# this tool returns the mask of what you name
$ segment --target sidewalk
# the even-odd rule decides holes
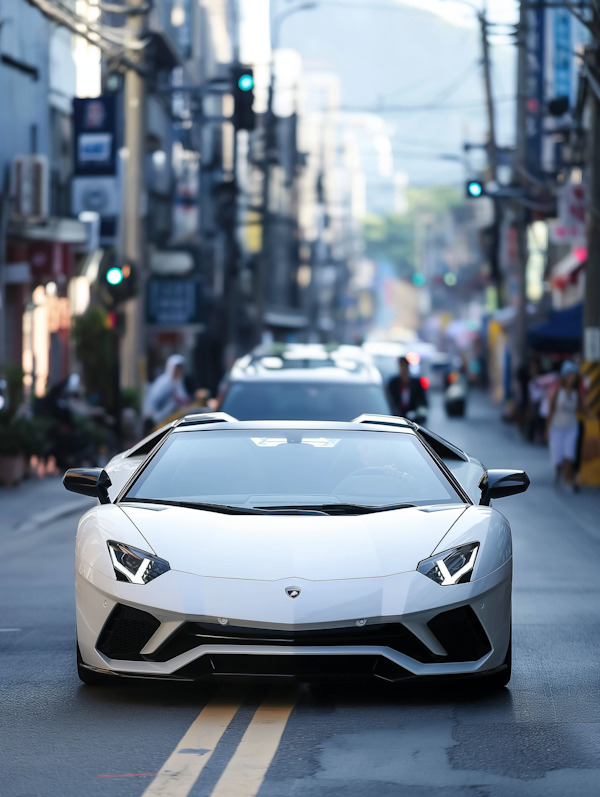
[[[16,488],[0,487],[0,533],[8,531],[23,531],[52,522],[64,516],[77,513],[82,514],[96,503],[93,499],[67,492],[64,488],[60,477],[50,477],[43,479],[32,479],[24,481]]]
[[[531,478],[532,485],[525,497],[516,499],[511,503],[498,502],[493,505],[501,511],[511,513],[512,507],[523,501],[536,503],[541,517],[552,515],[553,507],[567,510],[573,522],[584,524],[589,534],[596,539],[600,538],[600,491],[598,487],[586,486],[577,494],[567,492],[562,488],[554,486],[554,469],[550,461],[549,449],[545,446],[533,445],[522,438],[514,425],[502,422],[500,406],[494,404],[485,393],[474,390],[470,393],[466,418],[448,418],[444,412],[440,395],[434,393],[429,421],[430,428],[472,455],[480,459],[486,468],[523,468]],[[569,532],[568,526],[565,531],[566,539]]]

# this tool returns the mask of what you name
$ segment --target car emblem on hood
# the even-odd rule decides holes
[[[287,596],[293,599],[297,598],[301,593],[301,589],[298,587],[291,586],[285,588],[285,593],[286,591]]]

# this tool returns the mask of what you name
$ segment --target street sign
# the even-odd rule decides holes
[[[166,279],[153,277],[148,280],[146,296],[146,315],[147,323],[151,325],[174,326],[203,323],[204,318],[201,287],[199,281],[192,279]]]
[[[115,176],[117,172],[116,117],[115,95],[110,94],[94,98],[77,98],[73,100],[74,148],[74,176]]]
[[[549,221],[549,235],[551,243],[576,243],[585,241],[586,235],[587,195],[584,183],[575,184],[569,183],[561,187],[558,199],[558,219]]]
[[[121,189],[118,170],[116,104],[115,95],[108,94],[95,98],[77,98],[73,100],[74,154],[74,178],[72,182],[72,212],[76,215],[88,211],[93,211],[99,214],[102,219],[115,219],[121,214],[122,206]]]

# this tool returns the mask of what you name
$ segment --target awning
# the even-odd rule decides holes
[[[583,306],[581,303],[563,310],[552,311],[548,321],[530,328],[528,334],[528,343],[533,350],[541,352],[574,353],[580,351],[582,347],[583,327]]]
[[[87,244],[87,233],[85,225],[77,219],[53,217],[39,223],[35,223],[27,221],[17,221],[11,220],[8,226],[7,235],[30,241],[38,241],[80,245]]]

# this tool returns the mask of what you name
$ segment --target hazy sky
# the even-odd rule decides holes
[[[459,183],[477,173],[477,151],[463,164],[462,144],[466,141],[478,143],[484,141],[487,129],[481,65],[481,44],[475,9],[454,0],[321,0],[316,8],[295,14],[282,24],[280,46],[299,51],[306,71],[330,71],[340,76],[342,108],[359,141],[363,167],[367,174],[370,196],[393,197],[395,175],[407,174],[411,183]],[[493,90],[497,101],[498,143],[509,146],[514,137],[514,39],[495,37],[493,49]],[[488,6],[489,21],[513,24],[518,10],[515,0],[492,0]],[[301,1],[275,0],[274,13],[301,5]],[[503,28],[495,28],[495,32],[509,31]]]
[[[485,0],[475,0],[471,3],[467,0],[463,3],[452,0],[398,0],[401,4],[410,5],[433,12],[455,24],[469,26],[474,24],[474,11],[468,6],[473,6],[480,10],[487,7],[489,21],[514,23],[518,18],[518,3],[514,0],[490,0],[486,4]]]

